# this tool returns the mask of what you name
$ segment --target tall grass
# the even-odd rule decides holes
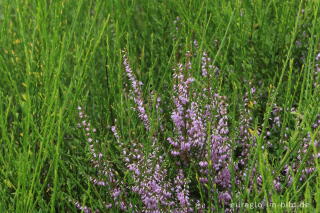
[[[76,203],[103,211],[120,211],[118,207],[106,210],[105,203],[114,202],[107,188],[95,185],[91,178],[97,176],[97,171],[91,164],[90,148],[86,141],[85,130],[77,128],[78,118],[77,106],[81,105],[96,130],[94,138],[100,142],[95,149],[102,153],[123,182],[121,186],[134,184],[134,175],[126,170],[121,157],[122,146],[129,148],[131,144],[142,145],[144,153],[150,153],[154,148],[151,142],[155,136],[163,145],[165,156],[162,163],[168,167],[168,177],[172,178],[179,174],[178,167],[170,154],[171,147],[166,138],[174,136],[174,122],[170,116],[173,108],[174,70],[179,63],[186,63],[185,53],[191,51],[193,69],[188,73],[195,78],[191,88],[196,91],[208,84],[217,93],[226,97],[228,108],[228,140],[231,144],[230,165],[232,183],[229,190],[232,199],[228,205],[223,206],[215,193],[219,190],[212,185],[204,187],[200,184],[194,185],[198,177],[191,166],[183,166],[184,176],[191,181],[190,196],[206,204],[208,210],[223,211],[230,208],[231,204],[251,204],[271,201],[275,203],[307,203],[308,207],[295,209],[304,212],[320,212],[319,169],[318,159],[311,156],[318,154],[319,130],[317,123],[319,112],[319,75],[316,71],[320,63],[316,58],[320,50],[319,1],[296,0],[250,1],[192,1],[172,0],[164,1],[148,0],[89,1],[77,0],[37,1],[1,0],[0,6],[0,212],[78,212]],[[130,94],[131,83],[123,65],[123,51],[124,49],[136,80],[141,81],[141,96],[144,100],[150,124],[150,130],[146,130],[140,119]],[[203,52],[207,53],[213,65],[219,68],[219,75],[209,81],[203,80],[201,69]],[[124,197],[139,209],[144,208],[139,195],[129,191]],[[275,205],[263,209],[269,212],[287,212],[293,209],[287,206]],[[248,158],[243,158],[247,172],[236,170],[235,166],[241,158],[244,149]],[[112,126],[116,126],[123,144],[119,145],[112,131]],[[235,211],[254,212],[261,209],[243,206]],[[157,97],[161,97],[160,106],[162,114],[157,107]],[[236,180],[241,176],[241,188]],[[242,143],[250,144],[248,150]],[[291,168],[285,174],[286,166]],[[314,171],[305,173],[312,167]]]

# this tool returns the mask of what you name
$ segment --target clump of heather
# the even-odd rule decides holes
[[[98,142],[95,138],[96,129],[91,126],[87,116],[82,108],[78,108],[80,121],[78,127],[83,130],[89,149],[91,162],[97,173],[96,177],[90,176],[88,180],[99,187],[104,187],[108,195],[108,200],[103,202],[105,209],[114,209],[133,212],[173,212],[180,213],[217,211],[222,208],[227,212],[235,211],[229,207],[234,198],[233,194],[238,195],[246,186],[251,191],[260,190],[263,182],[263,177],[259,172],[257,164],[249,161],[254,155],[253,151],[257,145],[257,137],[262,135],[261,128],[265,130],[263,137],[262,149],[270,150],[275,147],[287,151],[286,143],[289,135],[284,136],[281,142],[270,138],[281,138],[283,109],[274,103],[267,127],[254,124],[255,108],[258,100],[256,89],[250,81],[248,90],[242,98],[242,105],[239,111],[239,118],[236,122],[239,126],[235,139],[231,139],[230,132],[229,105],[227,97],[219,94],[213,85],[216,78],[220,78],[220,70],[212,64],[212,60],[206,52],[196,53],[187,52],[184,59],[173,70],[173,89],[171,99],[172,103],[163,110],[161,97],[152,92],[147,102],[143,99],[142,84],[136,77],[130,66],[128,57],[124,51],[123,60],[124,69],[131,86],[130,93],[135,105],[134,109],[145,128],[146,138],[142,141],[137,138],[131,139],[126,138],[119,132],[115,121],[111,129],[113,136],[114,146],[119,153],[117,161],[121,164],[114,164],[107,155],[97,151]],[[284,166],[280,172],[272,171],[274,190],[280,194],[285,185],[291,185],[293,180],[292,173],[301,173],[301,181],[315,171],[315,160],[319,158],[319,140],[318,135],[314,141],[310,138],[320,124],[319,114],[311,130],[303,139],[303,146],[299,148],[297,158]],[[77,208],[85,212],[99,211],[80,204],[78,200],[71,200]],[[192,62],[194,54],[201,55],[201,67],[196,67]],[[199,79],[194,78],[192,74],[199,71],[201,75]],[[307,164],[304,170],[299,171],[299,164]],[[154,109],[157,115],[150,117],[147,112],[152,112]],[[153,126],[153,118],[158,119],[157,126]],[[205,82],[197,87],[195,81]],[[312,141],[317,151],[313,153]],[[232,183],[235,183],[235,191],[232,191]],[[147,104],[153,100],[153,106]],[[164,121],[164,117],[171,120]],[[132,199],[136,200],[133,205]]]
[[[191,52],[186,53],[186,64],[179,64],[173,76],[175,80],[173,97],[174,107],[171,116],[172,121],[174,126],[173,130],[174,136],[167,138],[172,148],[171,151],[172,156],[177,160],[178,165],[182,165],[187,166],[193,163],[198,167],[199,180],[201,184],[211,184],[217,185],[219,199],[221,204],[227,205],[231,200],[231,195],[229,192],[231,185],[231,179],[229,167],[231,153],[228,124],[227,108],[228,106],[226,98],[214,92],[210,85],[203,88],[199,91],[192,90],[191,84],[195,80],[191,75],[192,66],[191,61]],[[210,58],[204,53],[202,59],[202,65],[201,65],[203,81],[211,81],[215,73],[209,72],[218,69],[208,64]]]
[[[146,154],[143,143],[131,142],[130,147],[123,142],[115,125],[111,128],[120,151],[120,155],[125,167],[131,174],[131,182],[125,183],[119,175],[115,175],[114,165],[102,160],[103,155],[96,152],[92,135],[93,131],[88,127],[87,121],[83,120],[79,126],[85,129],[94,167],[107,177],[103,181],[94,177],[89,178],[94,184],[107,187],[113,202],[105,205],[109,207],[113,206],[124,210],[136,207],[120,199],[120,195],[135,194],[139,197],[142,205],[139,211],[146,212],[157,212],[170,209],[174,212],[192,212],[198,210],[205,209],[205,204],[194,198],[189,186],[194,181],[193,177],[186,177],[186,169],[192,165],[196,167],[199,178],[200,184],[215,184],[218,188],[217,194],[220,203],[227,206],[231,199],[230,189],[231,185],[231,177],[229,169],[230,157],[230,147],[227,111],[228,106],[226,97],[213,93],[213,89],[209,86],[200,91],[192,90],[191,85],[195,79],[191,76],[192,67],[191,62],[192,55],[188,51],[185,64],[179,64],[174,74],[174,92],[173,101],[174,105],[171,115],[174,136],[166,138],[170,145],[167,149],[155,136],[150,140],[152,152]],[[135,109],[146,130],[150,132],[150,121],[146,111],[141,88],[142,83],[137,80],[129,64],[127,57],[124,53],[123,63],[128,78],[131,84],[131,92],[135,105]],[[210,81],[210,77],[214,76],[213,70],[217,72],[217,68],[209,64],[211,59],[204,52],[202,60],[202,71],[203,77]],[[171,154],[179,172],[173,177],[169,175],[168,168],[164,163],[167,150]],[[160,113],[160,96],[156,101],[156,108]],[[80,118],[87,117],[79,107]],[[81,206],[77,201],[76,205]]]

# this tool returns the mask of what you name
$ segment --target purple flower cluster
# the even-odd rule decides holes
[[[192,68],[190,60],[191,55],[188,51],[186,55],[187,60],[185,65],[179,64],[174,74],[175,83],[173,88],[174,92],[173,98],[174,106],[171,116],[174,126],[174,136],[167,139],[172,147],[171,154],[181,160],[183,165],[187,165],[193,162],[198,166],[199,177],[199,181],[204,184],[209,182],[209,176],[212,175],[216,178],[211,178],[210,184],[216,184],[219,188],[219,193],[221,203],[227,204],[231,201],[231,196],[229,192],[231,187],[231,178],[229,168],[230,158],[231,154],[230,141],[228,137],[229,132],[228,125],[227,108],[226,97],[215,94],[210,86],[202,89],[201,92],[193,91],[190,84],[195,80],[190,75]],[[213,67],[208,67],[210,59],[204,52],[202,60],[202,73],[205,81],[210,81],[213,76],[211,72]]]
[[[184,176],[183,170],[180,169],[174,181],[175,187],[175,192],[177,196],[177,201],[178,207],[175,208],[173,212],[180,213],[184,213],[193,212],[193,208],[191,207],[191,203],[189,195],[189,182]]]
[[[215,66],[212,63],[211,65],[212,60],[211,59],[206,52],[203,52],[201,60],[201,73],[203,77],[207,77],[209,73],[209,75],[213,75],[212,74],[218,75],[220,70],[219,69],[219,68]]]
[[[167,176],[167,172],[165,168],[162,168],[162,157],[157,157],[155,151],[146,157],[140,159],[136,162],[129,165],[129,170],[133,167],[133,178],[135,183],[133,187],[132,186],[132,191],[140,195],[141,200],[144,205],[143,212],[155,212],[156,210],[168,208],[174,205],[174,203],[172,200],[171,184],[165,179]]]
[[[96,146],[99,141],[94,139],[95,137],[94,133],[96,133],[96,129],[92,128],[91,124],[88,120],[88,116],[84,113],[83,109],[79,105],[78,109],[78,113],[80,120],[78,127],[82,129],[85,133],[85,137],[88,144],[91,155],[91,162],[93,166],[97,171],[99,175],[98,177],[89,177],[89,179],[94,185],[101,186],[108,188],[108,190],[112,192],[110,196],[111,196],[113,200],[112,202],[121,209],[124,210],[128,209],[128,206],[124,200],[120,196],[121,194],[125,194],[125,191],[122,191],[123,182],[118,180],[114,167],[103,158],[105,156],[101,153],[96,151]],[[98,210],[93,211],[89,208],[81,205],[78,201],[74,201],[75,206],[79,209],[85,212],[98,212]],[[108,209],[114,205],[110,202],[111,203],[105,203],[105,208]]]
[[[217,95],[215,95],[213,102],[214,103],[213,108],[216,109],[218,114],[213,117],[219,121],[214,125],[212,127],[210,138],[211,139],[210,150],[209,156],[211,156],[211,162],[213,170],[213,174],[215,175],[215,183],[220,187],[219,196],[219,201],[225,205],[230,203],[231,199],[231,177],[230,173],[231,153],[231,142],[228,136],[229,132],[228,125],[227,108],[228,106],[226,102],[225,97]],[[214,121],[211,122],[214,123]]]
[[[188,105],[190,104],[189,85],[195,80],[192,78],[187,78],[184,72],[187,72],[191,67],[191,62],[189,61],[187,65],[183,67],[183,64],[179,64],[178,68],[173,77],[178,82],[174,86],[174,90],[175,94],[174,99],[175,108],[171,115],[172,120],[174,124],[174,130],[179,136],[175,138],[168,138],[169,143],[173,146],[173,151],[172,149],[171,154],[175,156],[187,157],[186,153],[190,151],[191,148],[194,144],[192,139],[185,136],[186,132],[197,134],[203,129],[199,126],[192,128],[192,122],[188,121],[187,118],[193,119],[193,124],[197,125],[202,123],[197,123],[198,117],[195,111],[197,108],[196,104],[191,104],[191,109],[188,109]],[[197,138],[197,142],[201,143],[202,138]]]
[[[133,90],[133,99],[137,106],[136,109],[138,112],[139,116],[143,123],[146,129],[149,130],[150,128],[150,122],[146,111],[144,105],[141,88],[142,82],[138,81],[133,73],[133,72],[128,61],[126,54],[124,54],[123,57],[123,64],[125,68],[126,73],[131,83],[131,86]]]
[[[103,156],[103,154],[99,152],[97,152],[95,146],[98,142],[98,140],[94,140],[94,133],[96,133],[96,129],[94,128],[92,128],[91,123],[86,119],[88,118],[80,106],[78,108],[78,112],[79,118],[82,120],[78,123],[78,127],[83,129],[85,133],[85,137],[87,142],[89,145],[91,156],[91,162],[93,163],[94,167],[98,168],[101,165],[100,162]],[[112,174],[111,174],[112,176],[114,175]]]
[[[113,126],[112,130],[117,141],[122,150],[122,157],[128,170],[131,172],[133,180],[133,184],[128,187],[132,193],[138,194],[144,207],[139,211],[144,212],[161,212],[170,209],[174,212],[190,212],[190,203],[189,198],[188,183],[183,174],[182,169],[173,181],[170,180],[166,169],[163,164],[164,156],[160,154],[160,150],[154,142],[152,145],[153,152],[149,154],[142,153],[143,147],[141,144],[133,143],[130,148],[126,148],[121,142],[115,126]]]

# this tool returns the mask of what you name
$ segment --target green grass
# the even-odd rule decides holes
[[[263,135],[274,103],[284,108],[283,117],[283,127],[279,133],[283,139],[285,126],[289,126],[290,137],[287,142],[288,150],[279,149],[275,154],[260,148],[265,142],[262,135],[257,137],[257,147],[252,152],[264,181],[260,192],[243,191],[235,202],[259,203],[264,198],[279,202],[310,202],[310,207],[297,210],[304,212],[320,212],[319,165],[315,161],[317,168],[315,174],[300,185],[298,174],[294,178],[293,185],[280,194],[272,188],[272,171],[279,171],[285,163],[296,156],[304,134],[309,131],[316,115],[320,113],[320,87],[313,88],[314,59],[319,51],[320,34],[319,1],[278,0],[264,1],[260,0],[248,1],[170,0],[166,1],[146,0],[91,1],[75,0],[37,1],[33,0],[1,0],[0,5],[0,212],[70,212],[77,211],[69,199],[74,198],[82,201],[90,206],[100,207],[107,198],[102,189],[91,185],[85,175],[91,172],[83,135],[77,128],[76,108],[79,104],[85,107],[98,131],[99,140],[105,142],[103,151],[113,155],[116,162],[112,135],[107,127],[113,124],[115,119],[122,135],[128,144],[132,140],[140,140],[142,144],[148,142],[146,134],[135,113],[129,110],[133,105],[125,93],[127,82],[122,64],[122,50],[127,50],[130,62],[138,79],[142,81],[145,97],[152,90],[161,95],[165,103],[171,104],[172,69],[181,59],[185,52],[192,49],[193,40],[198,40],[200,51],[205,49],[222,72],[222,78],[212,83],[220,93],[228,97],[231,120],[236,122],[238,105],[244,92],[250,88],[243,81],[248,79],[264,94],[262,104],[255,106],[254,129],[261,128]],[[291,208],[268,208],[268,212],[288,212]],[[238,124],[234,122],[230,134],[236,134]],[[194,58],[194,64],[200,64],[201,56]],[[295,115],[289,109],[294,106],[298,109]],[[196,69],[193,74],[198,80],[199,73]],[[255,212],[255,209],[246,208],[241,210]],[[303,44],[300,48],[297,44],[297,39]],[[181,17],[175,25],[176,17]],[[151,121],[157,123],[156,117]],[[313,140],[318,136],[314,133]]]

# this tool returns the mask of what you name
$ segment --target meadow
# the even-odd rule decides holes
[[[214,212],[320,212],[320,104],[320,13],[318,0],[218,0],[111,0],[107,1],[61,0],[0,0],[0,212]]]

